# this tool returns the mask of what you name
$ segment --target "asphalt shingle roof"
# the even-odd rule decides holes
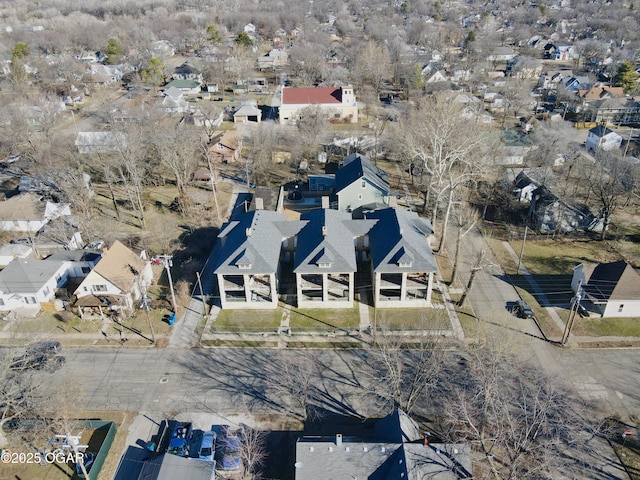
[[[37,293],[52,277],[60,268],[64,262],[60,261],[39,260],[29,259],[15,259],[6,266],[0,273],[0,291],[7,294],[16,293]]]
[[[302,105],[325,104],[342,104],[342,91],[340,87],[304,87],[300,88],[290,87],[283,87],[282,100],[282,104]]]
[[[394,273],[406,271],[417,272],[436,272],[437,268],[434,256],[426,237],[434,232],[429,222],[419,217],[417,213],[396,208],[387,208],[366,213],[366,219],[377,219],[378,221],[371,229],[369,233],[370,248],[374,271],[382,273]],[[400,263],[410,262],[410,267],[401,267]]]
[[[594,299],[602,301],[615,300],[636,300],[640,299],[640,275],[634,270],[632,266],[623,260],[615,262],[595,265],[591,264],[585,264],[585,272],[587,279],[587,285],[583,287],[585,292]]]
[[[369,161],[368,158],[359,154],[353,154],[346,157],[343,161],[345,165],[336,172],[335,177],[336,192],[339,192],[348,186],[363,178],[387,195],[390,191],[388,179],[388,175],[382,170],[378,168]]]
[[[301,220],[308,222],[298,234],[296,250],[294,261],[294,273],[340,272],[344,273],[357,271],[354,237],[361,236],[372,227],[375,221],[359,220],[352,220],[349,213],[326,209],[321,209],[308,212],[302,214]],[[320,263],[331,263],[330,267],[320,267]]]
[[[214,273],[219,274],[266,274],[276,272],[278,269],[282,240],[295,235],[306,222],[286,221],[284,215],[272,211],[256,210],[241,214],[236,219],[229,222],[223,226],[218,236],[222,240],[216,257]],[[250,268],[240,269],[239,264],[250,264]]]

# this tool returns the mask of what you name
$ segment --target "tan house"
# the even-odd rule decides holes
[[[209,149],[212,161],[219,163],[230,163],[238,160],[240,157],[242,149],[242,136],[231,131],[215,132],[210,144]]]
[[[118,241],[115,241],[92,270],[81,283],[74,293],[77,298],[76,306],[79,310],[80,316],[83,317],[92,313],[98,313],[101,317],[105,310],[131,310],[134,306],[134,302],[141,297],[146,287],[151,283],[152,275],[150,262],[143,258],[145,253],[138,255]]]
[[[279,119],[281,124],[295,124],[300,118],[306,108],[311,107],[317,107],[322,113],[326,120],[353,123],[358,123],[358,109],[355,94],[352,86],[344,86],[342,87],[305,87],[301,88],[283,87],[281,93],[281,104],[279,110]]]

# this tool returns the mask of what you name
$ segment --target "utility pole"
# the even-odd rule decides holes
[[[564,330],[562,339],[561,343],[564,347],[568,341],[574,322],[581,299],[582,296],[581,285],[582,282],[580,281],[577,288],[576,295],[573,297],[569,317],[567,323]]]
[[[173,312],[176,313],[176,304],[175,295],[170,267],[172,267],[172,255],[159,255],[157,256],[162,262],[163,266],[165,269],[167,274],[171,297],[172,303]]]
[[[201,281],[201,277],[200,272],[196,272],[197,281],[199,286],[201,296],[202,304],[203,309],[202,314],[203,317],[207,314],[206,309],[207,304],[205,298]]]
[[[138,276],[138,282],[139,288],[141,292],[143,300],[143,304],[148,324],[150,329],[151,337],[151,342],[153,346],[155,343],[155,334],[153,329],[152,322],[150,316],[150,307],[148,303],[148,299],[146,291],[143,287]]]
[[[627,158],[626,157],[628,152],[630,141],[632,137],[633,131],[635,129],[631,128],[629,135],[629,137],[627,141],[623,157]]]
[[[528,230],[528,226],[525,226],[525,230],[522,245],[520,254],[518,264],[516,275],[519,275],[523,257],[525,246]]]

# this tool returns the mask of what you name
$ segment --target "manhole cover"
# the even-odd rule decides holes
[[[162,377],[159,381],[160,384],[164,384],[168,382],[168,377]]]

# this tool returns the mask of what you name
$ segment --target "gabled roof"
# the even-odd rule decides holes
[[[56,273],[65,262],[59,261],[38,260],[21,258],[12,260],[0,273],[0,291],[6,294],[11,293],[21,294],[22,293],[37,293]]]
[[[412,272],[436,272],[437,268],[434,256],[428,241],[427,236],[434,233],[429,222],[418,217],[417,213],[396,208],[379,209],[365,214],[366,219],[377,219],[378,221],[369,232],[370,249],[374,272],[385,273]]]
[[[585,263],[585,275],[587,284],[583,288],[585,293],[597,301],[620,300],[640,300],[640,275],[636,272],[632,266],[623,260],[601,264],[593,264]]]
[[[296,251],[294,261],[294,273],[338,272],[343,273],[353,272],[357,270],[354,238],[363,235],[374,225],[376,221],[358,220],[352,220],[350,213],[326,209],[319,209],[301,214],[301,221],[307,221],[306,225],[298,232]],[[320,264],[330,264],[330,267],[321,267]]]
[[[417,425],[403,412],[397,410],[388,416],[378,421],[375,426],[376,432],[374,438],[342,437],[340,441],[333,437],[301,437],[296,444],[296,480],[337,479],[395,480],[399,479],[414,480],[455,480],[472,478],[472,468],[470,448],[465,444],[429,444],[424,442]],[[400,419],[404,419],[406,424],[411,424],[415,434],[409,437],[402,434],[403,425]],[[380,424],[386,424],[396,434],[379,436]]]
[[[200,480],[212,480],[215,476],[215,467],[214,462],[208,462],[197,459],[168,454],[164,454],[160,456],[144,462],[137,478],[139,480],[172,480],[179,479]]]
[[[292,221],[286,221],[284,215],[272,211],[256,210],[241,214],[235,219],[230,221],[223,226],[218,236],[221,240],[220,247],[215,259],[214,274],[265,274],[274,273],[278,270],[282,240],[294,236],[306,222]],[[246,268],[240,268],[241,264]]]
[[[104,278],[124,292],[129,292],[135,283],[137,279],[138,274],[141,274],[146,264],[139,256],[120,242],[116,240],[92,270]]]
[[[291,87],[282,87],[282,104],[285,105],[289,104],[294,105],[335,104],[342,104],[342,87],[303,87],[299,88]]]
[[[215,133],[211,140],[211,145],[215,145],[220,144],[226,147],[231,150],[236,150],[238,147],[242,137],[237,134],[230,131],[223,131]]]
[[[590,129],[589,132],[601,138],[608,135],[613,134],[618,135],[617,133],[605,126],[600,125]]]
[[[98,251],[87,249],[89,250],[63,250],[54,253],[46,258],[47,261],[59,261],[82,262],[87,262],[92,263],[97,261],[102,255],[102,253]]]
[[[191,65],[187,63],[183,63],[183,64],[179,66],[174,69],[174,74],[183,75],[199,75],[201,72],[197,69]]]
[[[605,98],[624,98],[625,96],[624,91],[622,87],[613,87],[605,85],[604,86],[594,86],[587,90],[579,90],[578,95],[582,98],[586,100],[591,100]]]
[[[343,167],[338,170],[335,175],[336,192],[338,193],[348,186],[361,179],[366,180],[385,194],[389,194],[390,190],[387,173],[378,168],[369,161],[367,157],[354,153],[344,158],[343,163]]]
[[[43,220],[45,217],[46,202],[42,201],[40,196],[30,193],[25,193],[11,197],[0,203],[0,221],[25,220]]]
[[[174,87],[178,89],[191,89],[200,87],[200,82],[194,80],[190,80],[176,79],[164,86],[165,90],[170,89],[168,88]]]

